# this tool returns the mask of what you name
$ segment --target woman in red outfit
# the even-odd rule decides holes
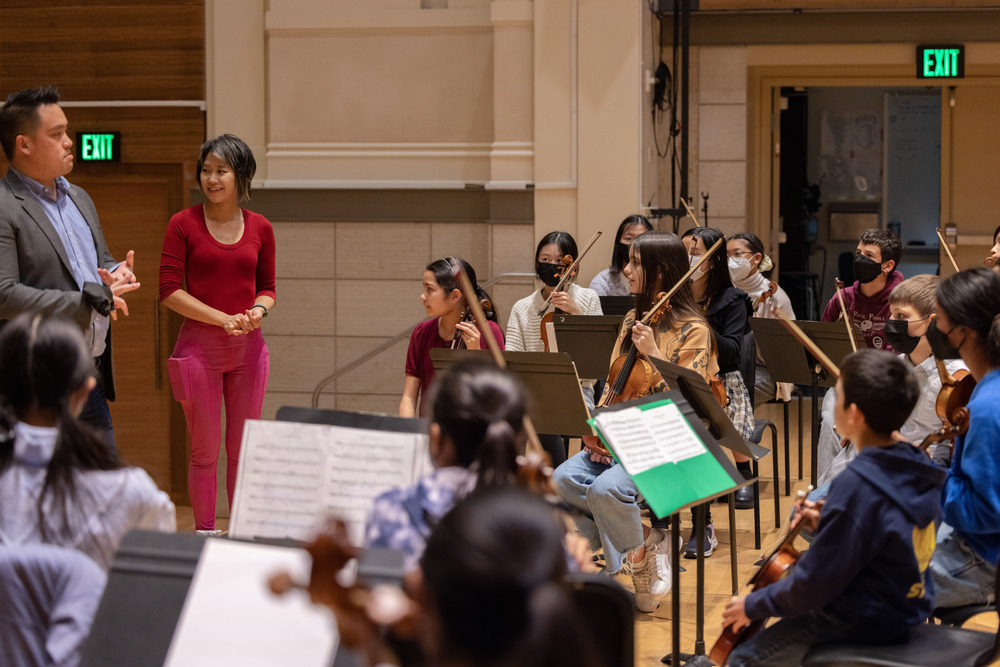
[[[228,134],[209,140],[202,147],[197,167],[200,188],[208,201],[175,214],[169,222],[161,256],[159,293],[162,304],[186,317],[168,365],[174,395],[184,408],[191,444],[189,488],[197,530],[212,531],[215,525],[216,471],[221,435],[221,405],[224,397],[226,410],[227,494],[231,507],[244,420],[260,418],[269,370],[268,352],[259,327],[275,303],[275,244],[272,226],[266,218],[238,206],[247,199],[256,164],[250,148],[239,138]]]

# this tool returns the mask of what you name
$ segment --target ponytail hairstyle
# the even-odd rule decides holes
[[[955,274],[941,281],[936,288],[936,299],[939,308],[945,312],[953,326],[964,326],[977,332],[980,343],[985,351],[991,368],[995,369],[1000,367],[1000,276],[988,267],[975,267]]]
[[[774,266],[770,257],[766,254],[764,246],[761,240],[755,234],[748,232],[742,232],[729,237],[728,241],[737,240],[743,240],[747,245],[750,251],[755,254],[761,254],[761,259],[756,270],[769,280],[773,272]]]
[[[640,319],[656,302],[656,297],[659,292],[667,291],[680,281],[689,267],[687,250],[677,235],[670,232],[653,230],[645,233],[635,238],[630,245],[630,256],[641,268],[643,280],[636,301],[636,320]],[[681,322],[692,321],[706,322],[701,309],[696,305],[688,279],[684,281],[670,299],[671,310],[664,316],[660,329],[672,329]],[[632,344],[631,337],[627,335],[622,344],[621,353],[627,352]]]
[[[623,247],[620,241],[621,237],[630,227],[637,226],[642,226],[647,231],[652,231],[654,227],[647,217],[639,214],[628,215],[620,224],[614,239],[613,251],[611,260],[610,269],[613,274],[620,274],[622,270],[629,260],[629,250],[628,246]]]
[[[432,422],[438,424],[443,436],[450,439],[459,465],[475,470],[477,477],[476,489],[514,484],[517,465],[516,458],[524,449],[526,439],[523,424],[528,399],[526,390],[513,374],[490,363],[478,360],[467,360],[454,364],[446,374],[438,377],[431,391]]]
[[[717,295],[722,292],[725,288],[734,286],[728,268],[728,255],[724,241],[707,262],[711,264],[707,272],[707,280],[706,293],[707,301],[711,301]],[[682,238],[694,237],[696,239],[701,239],[706,251],[717,241],[725,238],[720,229],[697,227],[688,230],[683,234]]]
[[[441,654],[430,659],[436,664],[464,663],[492,667],[596,667],[597,661],[587,625],[577,615],[564,580],[567,570],[567,556],[564,544],[565,528],[549,505],[541,499],[514,488],[477,490],[439,521],[430,536],[420,565],[429,610],[437,616],[435,645]]]
[[[74,472],[84,470],[114,470],[120,467],[117,457],[100,438],[71,414],[69,402],[73,393],[82,388],[94,372],[92,357],[77,326],[65,319],[37,314],[25,313],[8,322],[0,332],[0,409],[7,432],[12,431],[14,422],[21,419],[29,409],[42,411],[55,416],[58,433],[55,447],[38,501],[38,519],[44,539],[49,540],[48,525],[61,519],[61,530],[69,532],[70,518],[64,514],[69,505],[78,506]],[[10,466],[14,457],[14,441],[10,434],[0,445],[0,472]],[[47,498],[51,498],[57,516],[47,516],[43,509]]]
[[[450,257],[437,260],[428,265],[425,270],[433,273],[438,284],[448,295],[457,288],[461,294],[461,286],[456,278],[454,270],[458,265],[468,277],[481,304],[487,301],[491,308],[483,308],[487,319],[499,324],[499,320],[497,315],[498,309],[495,303],[485,289],[478,285],[475,270],[467,261],[459,257]]]

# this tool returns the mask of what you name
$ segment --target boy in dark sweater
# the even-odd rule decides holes
[[[735,648],[728,659],[731,666],[764,665],[771,667],[798,665],[810,646],[835,641],[887,643],[901,640],[912,626],[924,622],[933,608],[933,589],[927,570],[935,545],[936,528],[940,520],[940,491],[946,475],[921,450],[899,439],[898,431],[918,400],[919,387],[911,369],[895,355],[875,350],[862,350],[845,358],[836,387],[835,425],[839,433],[856,444],[859,454],[833,482],[822,510],[808,501],[800,508],[802,519],[815,534],[815,540],[786,578],[758,591],[732,598],[723,613],[724,625],[742,627],[752,620],[778,616],[783,619]]]

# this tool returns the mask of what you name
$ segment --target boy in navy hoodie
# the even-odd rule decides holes
[[[801,509],[802,518],[815,533],[814,541],[786,578],[758,591],[732,598],[723,613],[724,626],[741,627],[752,620],[778,616],[783,619],[735,648],[729,657],[730,666],[766,665],[774,667],[797,665],[812,645],[836,641],[883,643],[899,641],[914,626],[925,621],[933,608],[932,582],[927,570],[934,549],[936,528],[940,520],[940,491],[946,475],[921,450],[895,436],[915,405],[920,391],[912,370],[893,353],[864,349],[845,358],[836,387],[835,425],[839,433],[855,443],[860,453],[833,482],[822,509],[807,502]]]

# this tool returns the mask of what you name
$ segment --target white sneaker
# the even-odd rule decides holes
[[[653,529],[644,541],[645,553],[642,561],[627,563],[630,567],[637,608],[644,612],[651,612],[658,608],[660,601],[664,599],[671,589],[670,560],[670,555],[665,538],[666,533]]]
[[[200,529],[195,531],[197,535],[209,537],[218,537],[223,535],[223,530],[216,529],[204,530]]]

